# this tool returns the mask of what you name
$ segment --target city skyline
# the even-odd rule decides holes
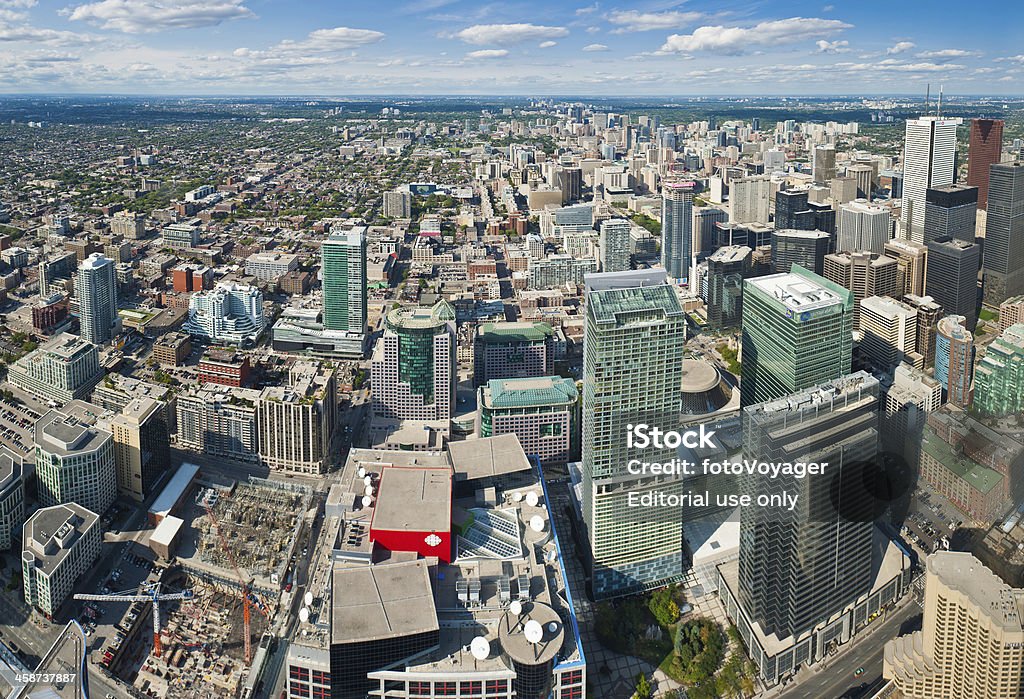
[[[275,0],[217,0],[201,4],[187,1],[107,0],[79,3],[42,0],[1,0],[0,5],[0,44],[8,48],[0,62],[0,93],[195,94],[211,95],[516,94],[551,95],[793,94],[812,95],[924,93],[925,83],[944,84],[948,94],[1024,95],[1023,55],[1011,48],[1020,44],[1020,32],[1012,28],[1022,8],[1005,5],[996,31],[987,13],[962,13],[950,2],[887,8],[885,14],[820,2],[792,2],[784,12],[745,2],[710,3],[655,0],[621,4],[576,2],[485,4],[456,0],[424,0],[401,3],[384,19],[374,7],[347,7],[341,12],[324,3],[303,3],[300,9]],[[957,11],[957,23],[944,22],[942,17]]]

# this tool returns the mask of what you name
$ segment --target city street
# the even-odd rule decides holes
[[[835,658],[828,658],[822,665],[806,668],[797,675],[796,683],[778,694],[768,695],[783,699],[838,699],[851,690],[855,690],[863,685],[877,688],[882,683],[876,682],[881,677],[884,645],[888,640],[920,628],[921,618],[921,609],[914,601],[912,595],[908,595],[900,606],[880,621],[875,621],[875,628],[862,632],[862,636],[855,638],[852,645],[841,649]],[[865,670],[859,677],[854,674],[861,666]],[[848,696],[860,698],[864,692],[858,692]]]

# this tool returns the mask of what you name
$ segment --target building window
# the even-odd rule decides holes
[[[456,695],[456,682],[436,682],[434,686],[434,692],[436,696],[452,696]]]
[[[414,681],[409,683],[409,696],[430,696],[431,691],[429,682]]]
[[[460,693],[464,696],[477,696],[482,694],[482,681],[471,681],[469,682],[462,682],[460,688]]]

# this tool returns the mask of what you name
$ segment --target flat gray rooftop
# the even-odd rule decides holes
[[[332,579],[331,642],[335,644],[362,642],[440,630],[430,580],[428,560],[421,560],[349,568],[335,567]]]
[[[452,499],[451,492],[451,473],[449,469],[439,468],[391,467],[382,469],[371,528],[390,531],[446,531],[450,529]]]
[[[456,481],[470,481],[520,472],[529,471],[532,467],[515,433],[510,433],[493,437],[462,441],[450,442],[448,446]]]

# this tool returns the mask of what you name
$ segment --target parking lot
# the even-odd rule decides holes
[[[959,541],[954,541],[954,535],[965,526],[965,515],[943,496],[937,493],[922,481],[913,499],[910,511],[901,531],[903,537],[926,555],[941,549],[956,548]],[[966,522],[967,527],[972,523]]]

